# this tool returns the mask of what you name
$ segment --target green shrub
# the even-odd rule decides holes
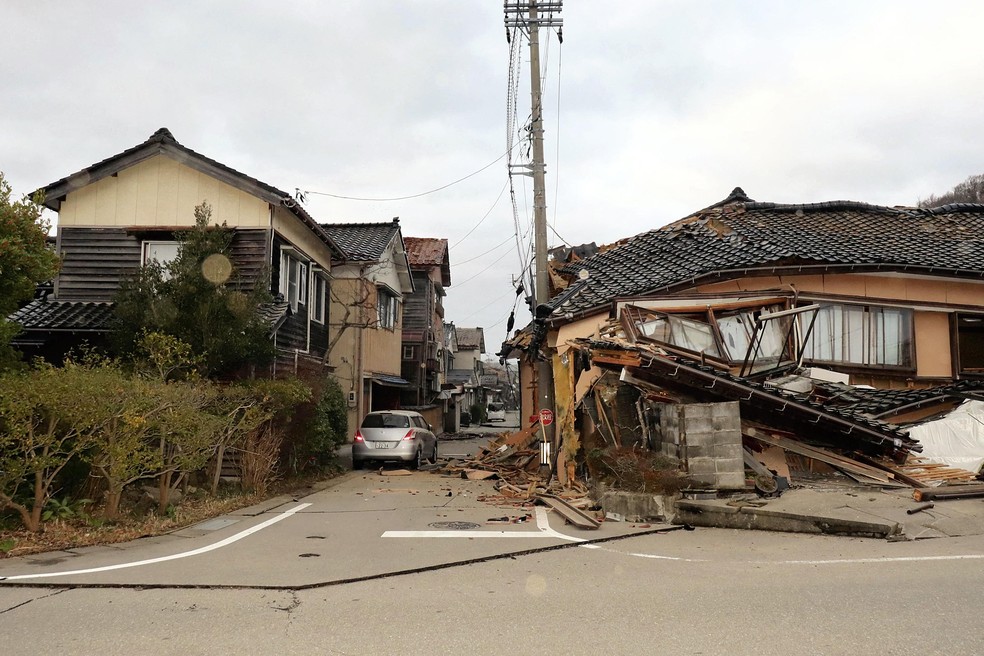
[[[308,454],[319,458],[322,462],[327,458],[333,457],[338,447],[346,443],[348,438],[347,409],[345,394],[337,380],[333,378],[326,378],[323,383],[321,394],[315,407],[306,448]]]

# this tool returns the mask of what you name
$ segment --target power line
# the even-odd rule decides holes
[[[363,197],[354,197],[318,191],[306,190],[302,193],[325,196],[345,200],[379,202],[402,201],[421,197],[441,191],[470,178],[484,171],[500,161],[508,155],[509,150],[488,164],[473,172],[454,181],[428,191],[410,195],[398,197],[379,198]]]
[[[463,281],[457,282],[455,284],[456,288],[458,288],[474,279],[491,268],[505,257],[505,253],[503,255],[496,259],[483,269],[478,272],[472,276]]]
[[[472,234],[484,221],[491,213],[498,203],[509,183],[508,180],[504,184],[498,195],[492,205],[479,222],[474,226],[459,240],[453,245],[449,247],[449,250],[454,248],[460,244]]]
[[[479,259],[484,256],[498,249],[513,239],[514,235],[509,235],[505,240],[501,242],[496,246],[485,252],[473,257],[469,259],[454,263],[450,266],[457,266]]]

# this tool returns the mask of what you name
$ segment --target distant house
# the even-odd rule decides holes
[[[350,426],[357,426],[366,413],[374,410],[399,408],[401,391],[409,387],[410,382],[401,377],[403,310],[414,287],[399,220],[382,223],[321,224],[323,228],[345,253],[345,263],[336,264],[332,271],[331,308],[329,324],[329,362],[348,399]]]
[[[203,202],[211,205],[213,222],[233,228],[232,258],[242,286],[265,285],[281,300],[260,310],[269,321],[278,352],[276,370],[322,372],[328,329],[328,289],[332,260],[342,259],[342,252],[330,237],[289,194],[198,153],[177,142],[165,127],[143,142],[41,188],[45,206],[58,213],[56,250],[63,262],[50,295],[30,303],[9,318],[25,328],[15,343],[27,352],[56,358],[82,340],[99,342],[109,330],[113,301],[122,281],[152,259],[164,262],[178,254],[176,236],[195,225],[194,208]]]
[[[402,367],[402,376],[412,384],[402,392],[402,406],[418,408],[433,426],[444,426],[443,416],[447,409],[447,399],[441,399],[444,372],[441,366],[440,352],[444,346],[444,312],[443,299],[451,282],[448,246],[446,239],[405,237],[405,243],[414,282],[414,291],[407,299],[404,313]]]
[[[457,327],[457,350],[455,358],[455,365],[457,369],[471,369],[481,376],[482,372],[482,356],[485,352],[484,330],[480,327],[472,328]]]

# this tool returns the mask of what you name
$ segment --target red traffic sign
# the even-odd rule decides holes
[[[554,415],[552,410],[547,408],[539,410],[539,417],[541,425],[546,426],[552,424],[554,420]]]

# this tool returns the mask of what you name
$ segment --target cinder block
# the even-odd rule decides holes
[[[714,458],[706,457],[696,457],[694,458],[687,458],[687,464],[688,472],[693,475],[700,474],[715,474],[717,471],[716,463]]]
[[[743,473],[719,473],[715,475],[715,487],[718,489],[745,489],[745,478]]]
[[[743,460],[743,451],[742,444],[726,443],[714,445],[711,449],[711,452],[706,455],[717,458]]]
[[[744,463],[742,458],[735,459],[715,458],[712,460],[714,461],[717,473],[721,473],[740,472],[744,477]]]

